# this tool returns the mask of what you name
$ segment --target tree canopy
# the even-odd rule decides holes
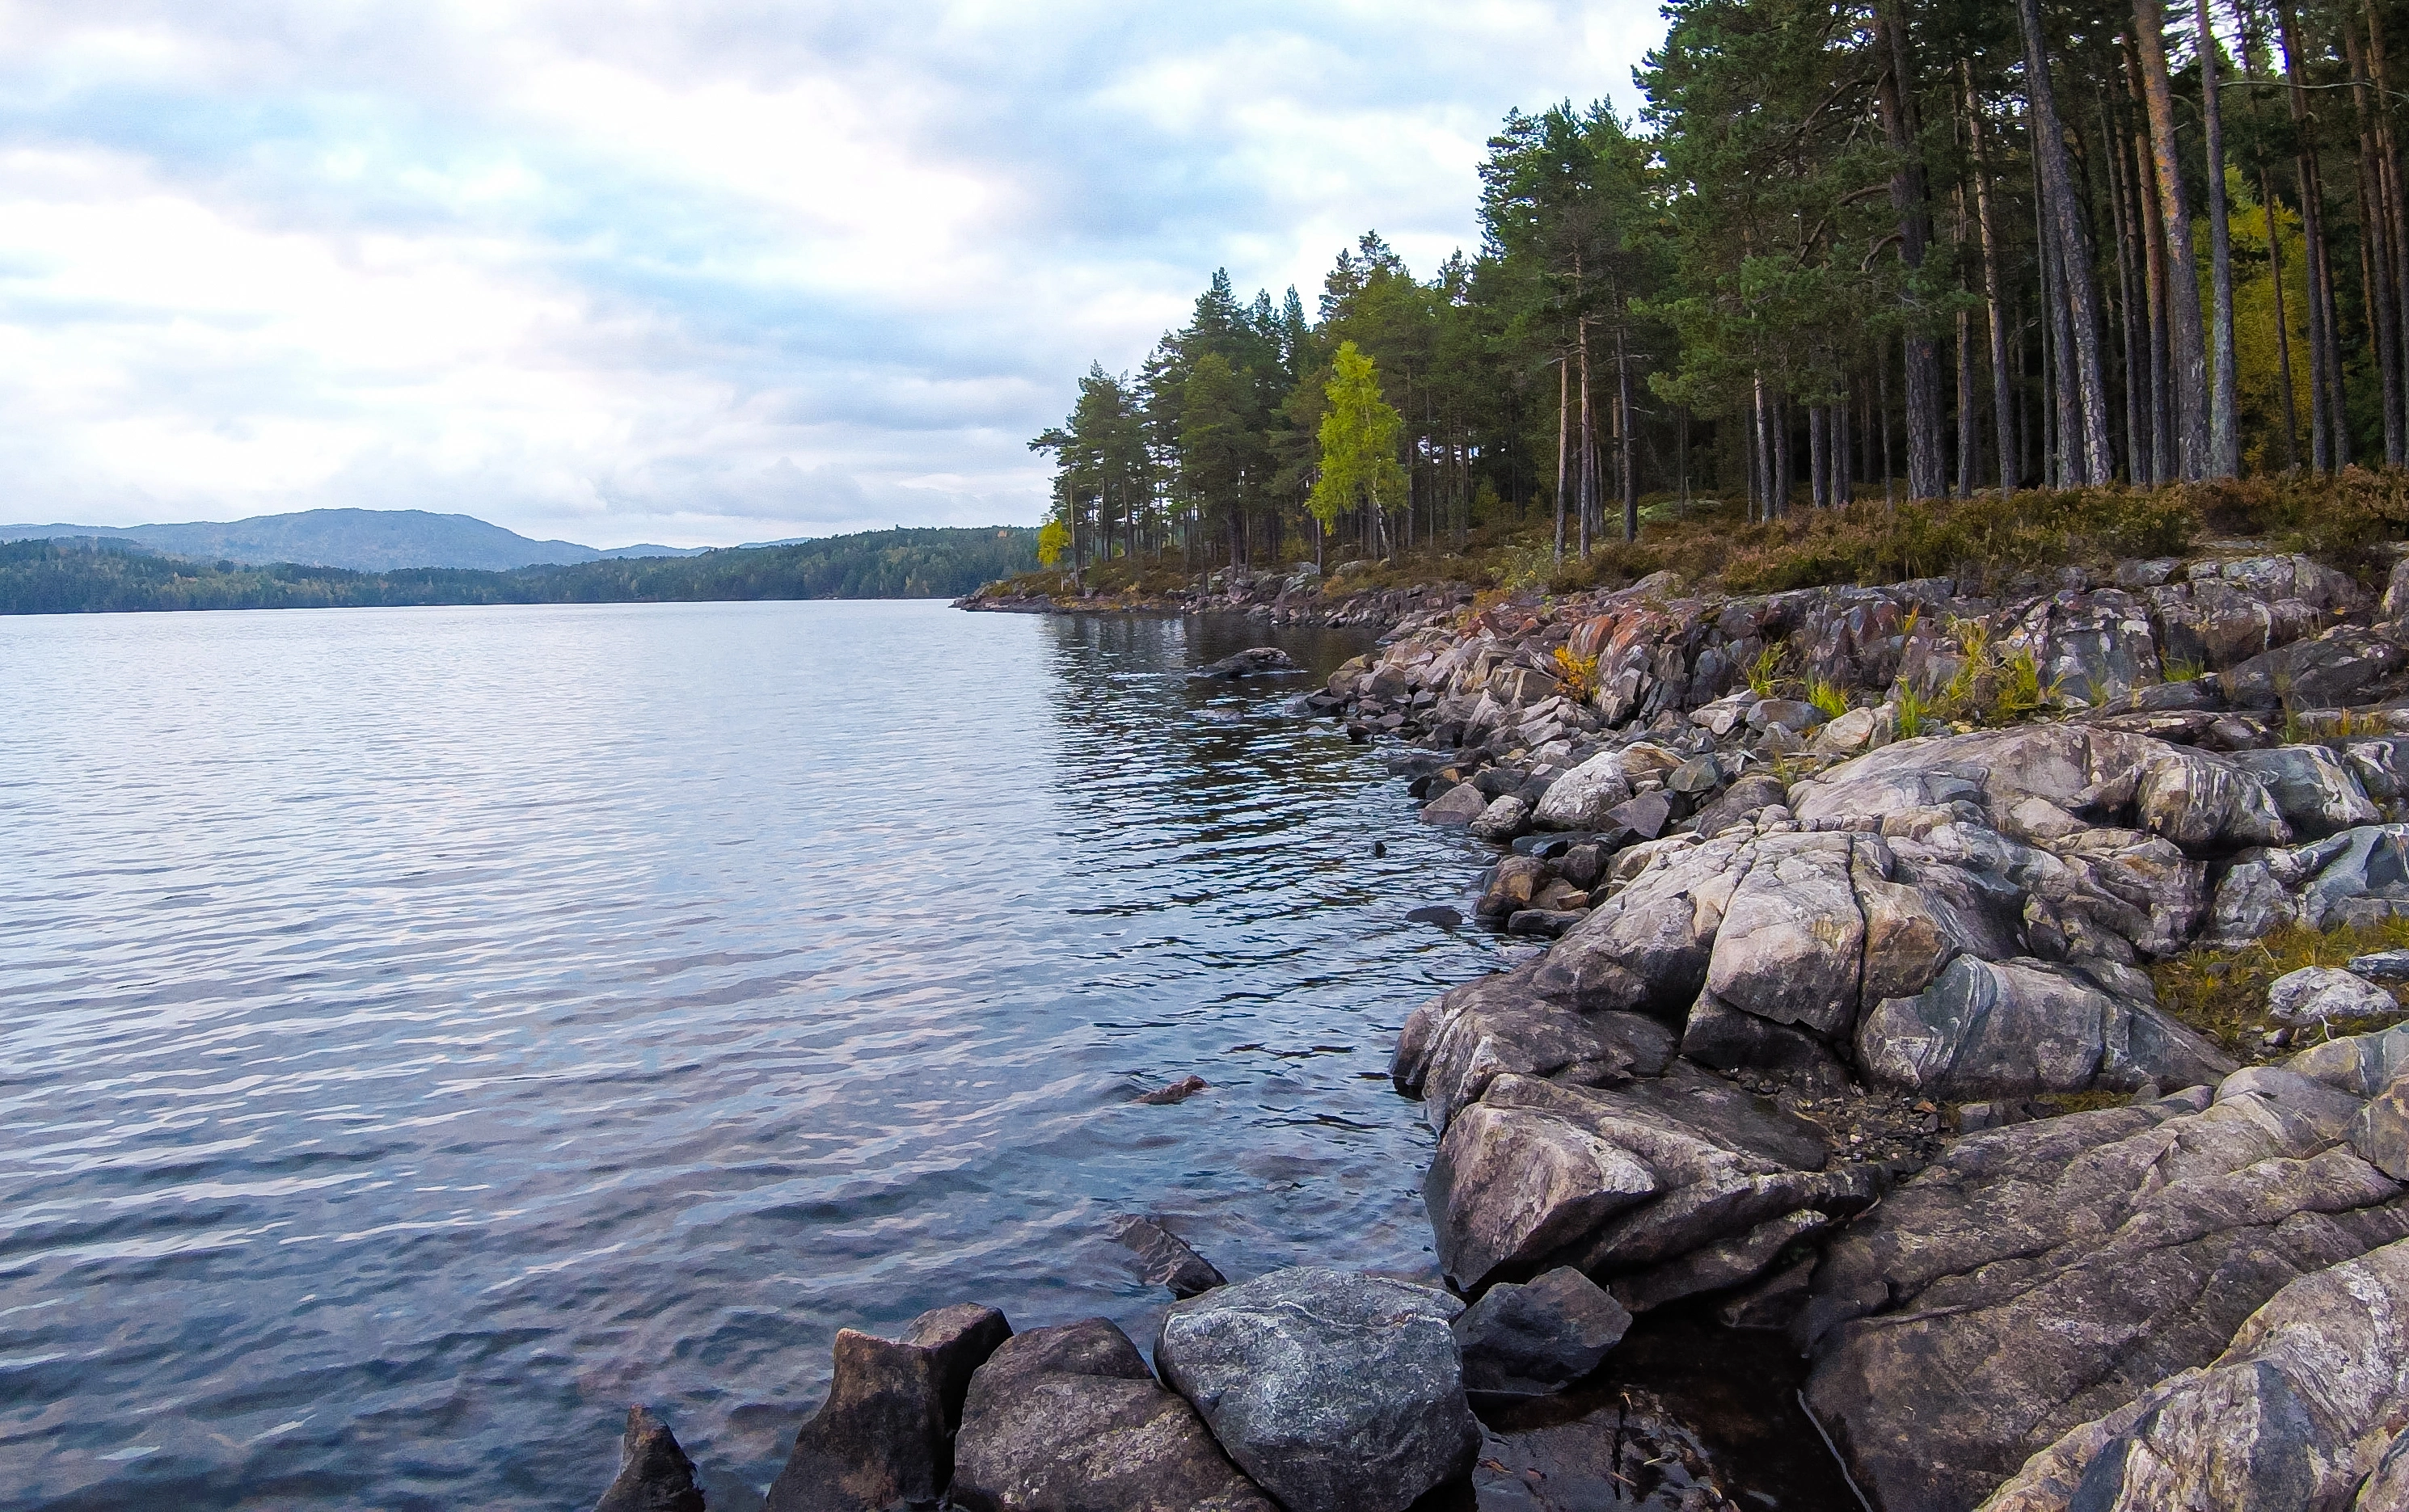
[[[1628,121],[1599,102],[1508,112],[1479,170],[1481,245],[1418,276],[1376,232],[1339,252],[1308,316],[1297,290],[1242,301],[1222,271],[1132,377],[1090,368],[1066,426],[1039,439],[1060,463],[1055,514],[1072,564],[1168,548],[1237,563],[1441,543],[1493,517],[1556,516],[1559,552],[1639,527],[1641,497],[1712,492],[1758,517],[1837,502],[2120,482],[2144,486],[2217,476],[2409,461],[2409,217],[2390,61],[2409,39],[2408,0],[1672,0],[1666,40],[1637,71],[1643,108]],[[1340,403],[1365,376],[1394,420],[1379,471]]]

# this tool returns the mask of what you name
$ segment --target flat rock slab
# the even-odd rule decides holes
[[[2389,1512],[2403,1505],[2397,1429],[2409,1416],[2409,1243],[2396,1243],[2291,1283],[2249,1318],[2226,1350],[2208,1365],[2171,1375],[2100,1418],[2077,1426],[2031,1460],[1983,1505],[1986,1512],[2069,1512],[2072,1507],[2215,1507],[2220,1512],[2290,1512],[2312,1506]],[[2361,1486],[2389,1462],[2394,1483],[2370,1498]]]
[[[2079,1114],[1968,1135],[1830,1243],[1794,1333],[1814,1355],[1805,1399],[1871,1499],[1884,1508],[1966,1512],[2070,1430],[2113,1411],[2172,1375],[2214,1361],[2252,1312],[2291,1282],[2409,1235],[2409,1205],[2400,1185],[2326,1135],[2316,1121],[2253,1093],[2214,1102],[2200,1088],[2153,1103]]]
[[[1277,1512],[1272,1503],[1231,1462],[1188,1402],[1157,1383],[1134,1346],[1114,1323],[1097,1318],[1020,1334],[999,1348],[973,1377],[957,1446],[953,1505],[980,1512]]]
[[[1471,1470],[1480,1432],[1466,1402],[1457,1343],[1449,1327],[1463,1306],[1447,1294],[1399,1281],[1304,1266],[1282,1271],[1174,1305],[1163,1322],[1155,1355],[1166,1381],[1192,1403],[1231,1457],[1290,1512],[1402,1512],[1425,1492]]]

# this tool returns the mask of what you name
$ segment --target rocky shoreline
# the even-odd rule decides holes
[[[1367,626],[1385,631],[1409,616],[1450,610],[1472,603],[1477,596],[1471,585],[1454,583],[1378,588],[1354,580],[1370,563],[1348,562],[1328,575],[1308,562],[1259,572],[1244,567],[1220,569],[1200,576],[1187,587],[1168,594],[1108,594],[1094,589],[1075,590],[1066,576],[1062,590],[1054,593],[1011,594],[993,584],[955,601],[953,607],[974,612],[1043,613],[1220,614],[1244,616],[1272,626]]]
[[[1429,824],[1463,826],[1499,851],[1473,911],[1491,927],[1549,943],[1528,965],[1455,987],[1413,1012],[1392,1073],[1439,1137],[1424,1189],[1449,1291],[1314,1266],[1230,1283],[1161,1226],[1133,1222],[1123,1238],[1178,1301],[1146,1355],[1102,1318],[1017,1333],[990,1308],[941,1308],[894,1341],[840,1332],[834,1385],[771,1493],[771,1508],[1224,1508],[1400,1512],[1410,1506],[1734,1506],[1710,1452],[1636,1392],[1612,1421],[1560,1428],[1595,1471],[1594,1502],[1535,1464],[1507,1464],[1477,1416],[1580,1388],[1642,1318],[1695,1307],[1802,1357],[1805,1404],[1868,1505],[1890,1512],[2108,1508],[2409,1508],[2409,1022],[2396,991],[2409,958],[2378,955],[2281,977],[2245,1034],[2218,1041],[2161,1002],[2150,968],[2193,950],[2409,916],[2409,562],[2380,596],[2315,561],[2236,544],[2196,560],[2132,562],[1965,592],[1948,580],[1725,598],[1659,578],[1619,592],[1467,610],[1450,590],[1423,591],[1381,644],[1297,703],[1362,739],[1387,738]],[[701,1506],[669,1431],[638,1408],[605,1509]],[[1216,670],[1238,677],[1277,665],[1252,653]]]

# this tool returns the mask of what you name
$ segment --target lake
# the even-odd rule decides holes
[[[589,1507],[612,1476],[625,1406],[654,1404],[700,1463],[714,1509],[753,1506],[825,1384],[831,1336],[963,1300],[1002,1306],[1017,1328],[1108,1315],[1146,1344],[1167,1302],[1110,1237],[1116,1214],[1157,1213],[1234,1278],[1312,1260],[1437,1280],[1419,1186],[1432,1139],[1384,1077],[1396,1029],[1423,997],[1506,961],[1488,936],[1405,923],[1409,908],[1462,900],[1487,855],[1459,833],[1426,830],[1375,752],[1282,708],[1368,639],[1205,620],[976,616],[924,601],[62,615],[0,623],[0,1483],[17,1507]],[[1318,675],[1195,684],[1190,668],[1255,643],[1280,643]],[[1131,1100],[1192,1072],[1212,1089],[1174,1107]]]

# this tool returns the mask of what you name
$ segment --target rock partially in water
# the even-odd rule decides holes
[[[1130,1339],[1107,1319],[1096,1318],[1023,1333],[1000,1347],[973,1378],[962,1418],[951,1500],[971,1512],[1275,1512],[1272,1503],[1232,1463],[1187,1401],[1158,1384]]]
[[[2221,1355],[2204,1366],[2177,1373],[2095,1420],[2076,1426],[2030,1460],[1983,1504],[1984,1512],[2070,1512],[2070,1508],[2215,1508],[2219,1512],[2296,1512],[2304,1508],[2398,1508],[2404,1505],[2380,1485],[2373,1501],[2361,1488],[2391,1461],[2396,1486],[2402,1467],[2391,1452],[2409,1416],[2409,1243],[2395,1243],[2288,1285],[2248,1318]]]
[[[1467,828],[1473,838],[1502,844],[1511,841],[1528,828],[1530,817],[1530,805],[1517,794],[1507,794],[1497,798],[1468,824]]]
[[[1193,671],[1189,675],[1195,680],[1235,680],[1264,673],[1297,670],[1297,665],[1285,651],[1276,647],[1259,647],[1241,651]]]
[[[1466,782],[1453,787],[1422,808],[1420,816],[1424,823],[1454,828],[1467,827],[1486,811],[1491,800],[1474,784]]]
[[[1629,1329],[1633,1318],[1611,1295],[1568,1266],[1549,1272],[1527,1284],[1497,1285],[1453,1321],[1452,1328],[1463,1352],[1464,1384],[1468,1391],[1507,1395],[1536,1395],[1555,1392],[1593,1373]]]
[[[1226,1277],[1190,1246],[1154,1219],[1124,1215],[1115,1222],[1115,1238],[1136,1257],[1142,1275],[1150,1283],[1166,1287],[1178,1298],[1188,1298],[1226,1284]]]
[[[642,1405],[629,1408],[623,1438],[620,1472],[596,1506],[596,1512],[704,1512],[705,1498],[694,1482],[694,1466],[667,1425]]]
[[[1163,1323],[1155,1355],[1166,1381],[1192,1403],[1231,1457],[1291,1512],[1402,1512],[1426,1491],[1470,1471],[1480,1433],[1465,1398],[1458,1347],[1449,1326],[1463,1305],[1446,1294],[1399,1281],[1304,1266],[1270,1274],[1174,1305]]]
[[[2284,1106],[2272,1087],[2211,1102],[2206,1087],[2142,1106],[2077,1114],[1968,1135],[1830,1243],[1796,1332],[1814,1352],[1808,1404],[1836,1439],[1855,1479],[1881,1506],[1964,1512],[2070,1429],[2112,1412],[2171,1375],[2214,1360],[2250,1313],[2294,1280],[2409,1235],[2409,1202],[2401,1185],[2330,1137],[2325,1117]]]
[[[1191,1073],[1181,1078],[1177,1081],[1138,1095],[1132,1101],[1140,1104],[1154,1105],[1176,1104],[1209,1088],[1209,1084],[1201,1077]]]
[[[953,1474],[955,1432],[973,1375],[1012,1334],[1002,1312],[974,1304],[959,1304],[928,1312],[913,1321],[902,1341],[885,1339],[849,1329],[839,1330],[834,1346],[834,1373],[828,1399],[799,1433],[796,1446],[768,1494],[767,1512],[884,1512],[898,1505],[934,1506]]]

